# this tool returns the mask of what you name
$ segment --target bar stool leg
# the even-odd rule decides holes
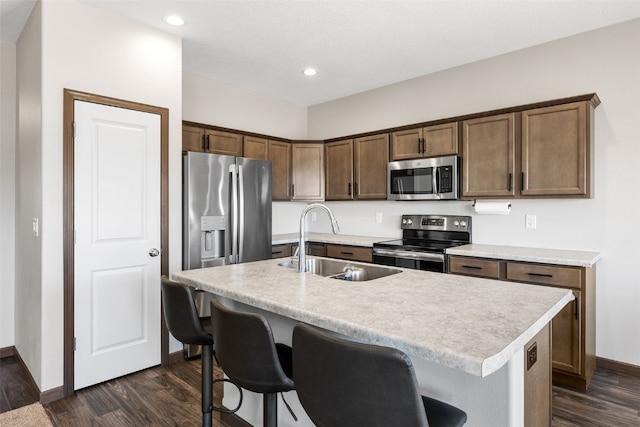
[[[202,348],[201,360],[202,364],[202,382],[201,386],[202,402],[202,411],[203,415],[202,422],[203,427],[212,427],[212,421],[213,391],[213,373],[212,350],[212,346],[207,345],[203,345]]]
[[[263,427],[277,427],[277,393],[265,393],[263,396]]]

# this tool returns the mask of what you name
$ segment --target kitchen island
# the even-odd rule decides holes
[[[525,426],[525,347],[542,332],[548,333],[547,325],[560,310],[573,299],[572,293],[566,290],[404,269],[398,274],[365,282],[346,282],[297,271],[277,265],[283,261],[278,259],[174,273],[171,278],[223,297],[225,303],[240,309],[260,312],[270,320],[277,341],[291,344],[291,330],[297,322],[304,322],[359,341],[398,348],[408,354],[414,364],[422,393],[454,405],[466,411],[469,417],[468,426]],[[285,410],[279,409],[279,426],[312,425],[300,407],[294,391],[287,396],[301,420],[296,424]],[[261,424],[260,397],[247,395],[240,416],[255,425]],[[233,391],[225,388],[225,397],[232,407]],[[541,344],[538,359],[550,363]],[[550,386],[548,378],[542,388]]]

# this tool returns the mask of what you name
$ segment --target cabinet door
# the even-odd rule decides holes
[[[292,148],[292,200],[297,201],[320,201],[324,200],[324,143],[293,143]]]
[[[392,133],[391,140],[391,160],[402,160],[423,157],[422,151],[423,153],[422,136],[423,138],[422,128],[417,128]]]
[[[458,122],[453,122],[440,125],[431,126],[423,128],[424,148],[424,157],[450,155],[458,154]]]
[[[205,140],[206,150],[211,153],[235,156],[242,156],[242,135],[226,132],[206,130],[205,135],[206,136]]]
[[[354,162],[353,153],[353,139],[339,141],[325,144],[326,167],[325,170],[326,175],[325,200],[350,200],[354,198],[354,192],[353,169]]]
[[[590,110],[586,102],[578,102],[569,104],[540,108],[522,112],[522,195],[533,196],[566,195],[588,195],[588,190],[588,121],[587,115]]]
[[[355,159],[354,168],[355,175],[354,180],[354,194],[356,199],[363,200],[386,200],[387,194],[387,164],[389,160],[389,134],[382,134],[355,139],[354,146]]]
[[[243,143],[243,157],[254,159],[263,160],[268,160],[268,152],[269,142],[267,139],[245,136]]]
[[[204,151],[204,129],[198,127],[183,125],[182,130],[182,151],[193,151],[200,152]]]
[[[463,121],[462,186],[462,197],[502,197],[515,195],[515,113],[499,115]]]
[[[268,158],[272,163],[272,200],[277,201],[287,201],[291,199],[291,144],[285,142],[269,141]]]
[[[552,365],[553,369],[567,372],[575,374],[580,374],[581,370],[581,356],[582,352],[581,333],[581,318],[582,314],[580,310],[582,299],[582,295],[581,291],[573,290],[575,300],[567,305],[556,315],[552,321]]]

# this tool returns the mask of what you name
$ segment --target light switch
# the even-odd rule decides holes
[[[382,222],[382,214],[381,212],[377,212],[375,218],[376,223],[381,224]]]
[[[33,218],[32,221],[32,227],[33,235],[36,237],[40,236],[39,235],[39,219],[37,218]]]

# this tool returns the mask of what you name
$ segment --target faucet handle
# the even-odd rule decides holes
[[[298,256],[300,247],[298,246],[296,249],[294,255],[293,253],[293,257],[297,257]]]

